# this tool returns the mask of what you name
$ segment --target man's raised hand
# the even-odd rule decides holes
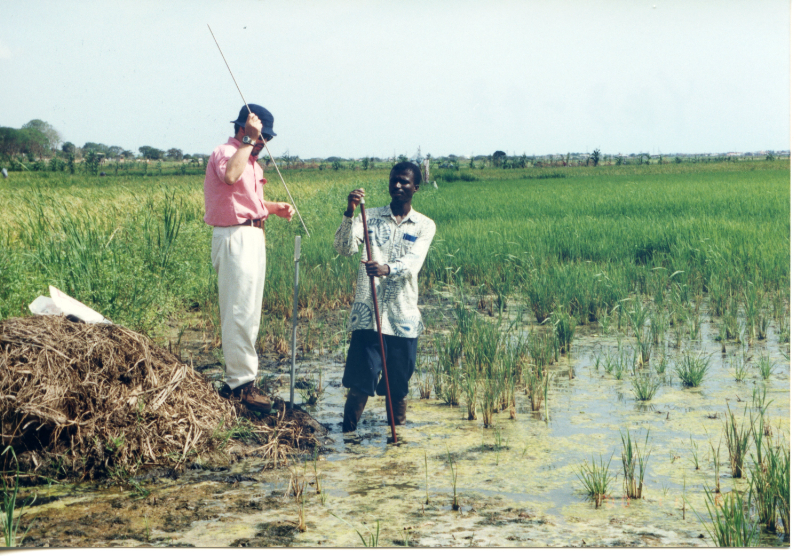
[[[365,196],[365,191],[361,188],[353,190],[349,193],[348,198],[348,205],[347,212],[351,213],[360,205],[362,200]]]

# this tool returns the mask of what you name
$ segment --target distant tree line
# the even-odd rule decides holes
[[[132,161],[137,158],[136,154],[119,146],[87,141],[81,148],[69,141],[64,142],[62,136],[51,124],[35,118],[18,129],[10,127],[0,127],[0,161],[12,170],[32,169],[37,170],[60,170],[74,172],[76,161],[80,161],[90,173],[96,173],[100,165],[105,161],[111,159]],[[181,161],[191,164],[199,165],[198,161],[208,157],[204,154],[186,154],[180,149],[174,148],[163,150],[146,145],[138,148],[139,158],[156,161]]]

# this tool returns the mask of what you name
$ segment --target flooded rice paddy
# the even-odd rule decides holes
[[[766,386],[767,418],[773,438],[789,443],[790,369],[787,344],[779,346],[775,330],[749,349],[753,356],[745,381],[735,382],[732,360],[746,347],[728,344],[724,355],[710,324],[704,323],[699,340],[665,348],[669,358],[661,387],[650,402],[636,402],[629,374],[618,380],[597,363],[599,354],[618,351],[618,339],[589,326],[579,330],[571,352],[557,363],[549,401],[549,421],[530,409],[530,401],[518,391],[515,420],[505,410],[495,415],[493,428],[484,428],[481,420],[467,420],[464,407],[450,407],[435,399],[420,400],[414,387],[406,427],[398,427],[398,445],[391,445],[382,397],[370,399],[356,433],[342,434],[340,422],[345,390],[341,385],[342,357],[299,362],[298,379],[321,377],[326,390],[317,404],[306,409],[330,430],[315,465],[311,455],[279,469],[266,469],[263,460],[247,459],[226,469],[190,469],[180,475],[154,473],[140,480],[137,487],[89,483],[35,487],[38,499],[23,520],[23,528],[35,518],[23,546],[360,546],[374,543],[380,546],[713,546],[701,520],[707,520],[704,486],[714,489],[715,477],[710,448],[721,443],[721,492],[747,488],[747,479],[732,479],[723,430],[728,408],[741,420],[746,406],[751,410],[754,386]],[[641,444],[649,430],[648,448],[652,449],[647,465],[642,500],[624,498],[620,432],[628,429]],[[582,463],[601,456],[610,463],[611,493],[599,509],[583,495],[577,471]],[[674,374],[677,355],[686,350],[710,354],[710,369],[700,387],[684,388]],[[764,352],[777,364],[768,380],[761,377],[755,361]],[[786,546],[789,539],[762,536],[762,545]],[[293,485],[305,483],[303,498],[294,497]],[[287,378],[288,364],[270,373]],[[633,349],[630,336],[622,340],[622,349]],[[289,399],[288,385],[281,395]]]

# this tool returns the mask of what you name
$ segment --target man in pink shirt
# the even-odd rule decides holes
[[[209,158],[204,185],[206,211],[204,221],[214,227],[212,238],[212,262],[218,277],[222,344],[226,367],[225,384],[220,392],[223,397],[239,399],[249,410],[270,411],[271,401],[256,389],[254,382],[257,375],[258,359],[255,347],[261,315],[266,260],[264,230],[264,222],[271,213],[290,221],[295,211],[290,203],[264,201],[262,188],[266,182],[257,158],[264,145],[276,135],[273,130],[274,118],[269,111],[259,105],[252,104],[243,106],[234,122],[235,135],[224,144],[217,147]]]

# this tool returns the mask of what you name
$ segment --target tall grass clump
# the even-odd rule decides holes
[[[742,478],[745,466],[745,457],[749,446],[751,430],[750,428],[745,427],[743,423],[738,424],[732,411],[729,406],[724,427],[725,438],[728,449],[731,468],[731,476],[734,478]],[[745,406],[743,417],[747,412],[747,407]]]
[[[676,371],[678,377],[683,385],[689,387],[694,387],[699,386],[702,382],[708,369],[710,362],[710,356],[707,355],[685,352],[678,360]]]
[[[655,395],[661,384],[661,379],[650,373],[643,373],[635,373],[631,381],[635,397],[639,401],[650,401]]]
[[[761,377],[765,380],[769,379],[776,364],[777,363],[773,362],[768,354],[763,354],[759,356],[758,365],[759,370]]]
[[[446,446],[446,450],[448,461],[449,466],[451,474],[451,479],[453,490],[452,508],[454,511],[458,511],[460,507],[458,503],[457,482],[458,472],[456,463],[453,458],[449,450],[449,447]]]
[[[649,430],[648,430],[643,444],[640,448],[638,441],[631,440],[630,432],[626,429],[625,435],[620,431],[622,443],[622,461],[624,480],[624,486],[625,494],[628,498],[635,499],[640,499],[642,495],[645,471],[651,451],[647,451],[647,446],[649,438]]]
[[[599,463],[596,463],[593,455],[591,464],[584,461],[581,465],[577,473],[579,479],[586,497],[594,501],[596,509],[600,507],[603,500],[609,492],[610,476],[608,471],[612,457],[604,465],[602,455],[599,459]]]
[[[760,537],[760,529],[756,519],[750,513],[751,501],[748,494],[747,499],[744,494],[734,491],[722,496],[720,501],[708,488],[704,487],[705,495],[704,501],[710,522],[703,521],[699,514],[704,527],[717,547],[753,547],[758,546]]]
[[[748,364],[749,359],[746,353],[743,349],[741,352],[733,357],[733,362],[734,378],[736,382],[742,382],[747,378]]]
[[[748,476],[748,482],[760,522],[767,531],[773,533],[778,532],[778,525],[780,520],[784,534],[789,535],[790,519],[789,513],[790,507],[790,453],[788,447],[781,445],[773,446],[772,442],[765,424],[763,413],[759,413],[757,418],[751,417],[751,433],[753,437],[753,448],[754,454],[751,454],[752,463]]]
[[[574,318],[569,314],[560,309],[553,313],[552,318],[553,333],[556,339],[558,348],[562,353],[566,353],[570,351],[576,328],[576,323]]]

